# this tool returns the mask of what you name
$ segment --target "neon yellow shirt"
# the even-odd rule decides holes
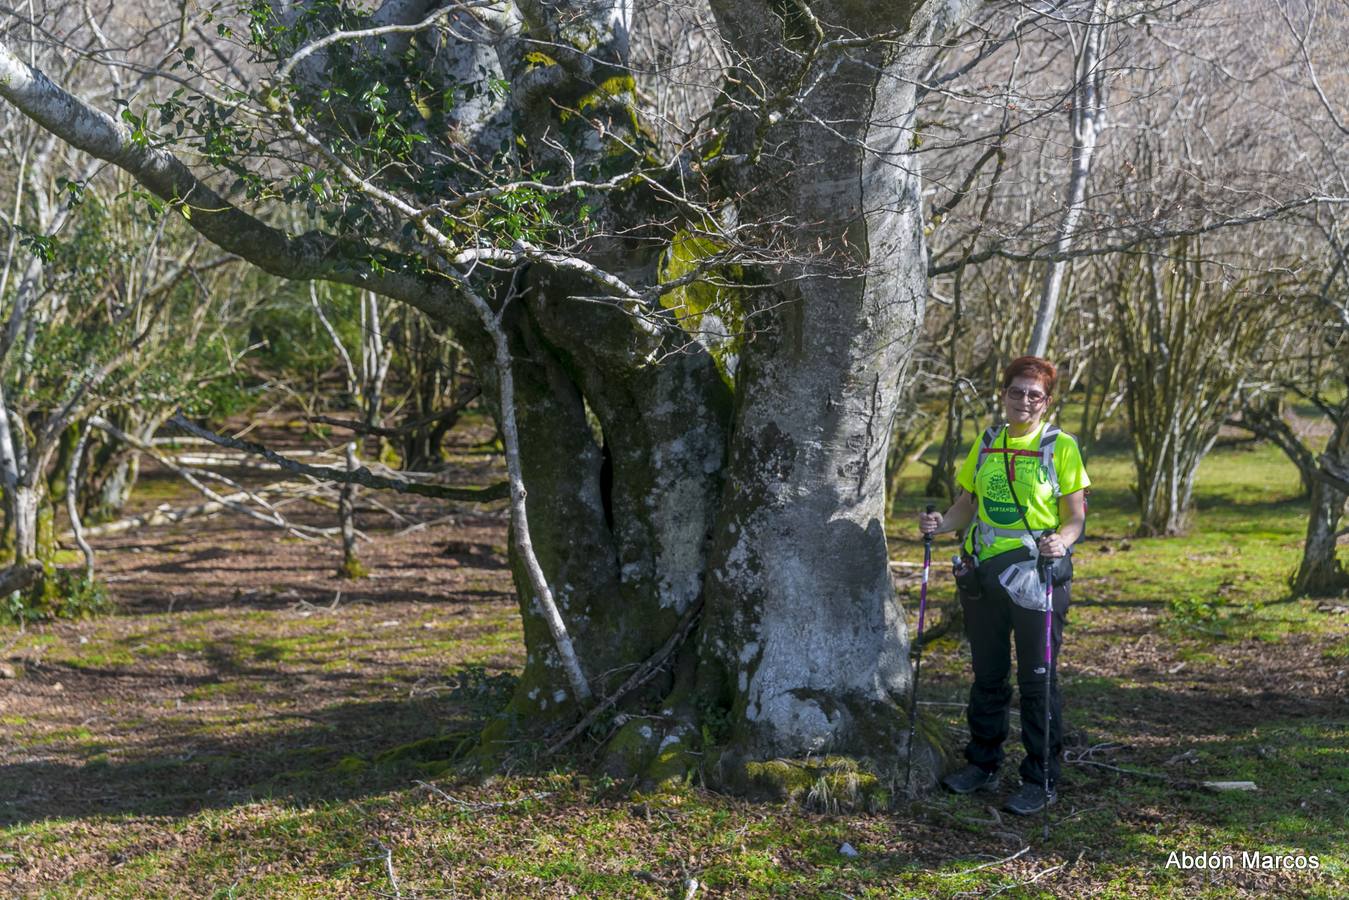
[[[1038,451],[1041,433],[1045,427],[1043,422],[1036,430],[1022,437],[1013,437],[1005,426],[991,444],[994,451],[987,454],[983,466],[975,473],[981,441],[975,441],[957,475],[957,484],[977,498],[977,515],[980,520],[1001,529],[1025,529],[1008,486],[1007,468],[1012,465],[1016,498],[1020,503],[1031,528],[1035,531],[1058,528],[1061,523],[1058,505],[1047,469],[1034,457],[998,453],[1001,449]],[[1055,441],[1054,460],[1061,495],[1072,494],[1090,485],[1077,442],[1072,435],[1062,431]],[[999,554],[1022,547],[1020,540],[1014,537],[998,537],[977,556],[981,562]],[[965,551],[974,553],[972,536],[966,536]]]

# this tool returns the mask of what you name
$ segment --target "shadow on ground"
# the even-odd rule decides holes
[[[443,773],[453,759],[472,747],[489,714],[503,704],[515,679],[511,674],[491,675],[472,665],[453,673],[444,684],[423,687],[423,694],[403,702],[344,702],[304,713],[268,712],[243,704],[237,717],[197,722],[201,727],[175,733],[161,732],[139,742],[131,732],[124,748],[97,741],[47,758],[27,747],[31,761],[0,765],[0,784],[7,786],[0,807],[0,825],[91,816],[187,816],[209,808],[231,807],[264,798],[283,798],[301,805],[364,796],[407,787],[413,780]]]

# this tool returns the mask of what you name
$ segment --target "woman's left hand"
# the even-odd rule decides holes
[[[1065,556],[1067,552],[1067,546],[1057,532],[1050,532],[1040,538],[1037,544],[1040,554],[1048,558],[1059,558]]]

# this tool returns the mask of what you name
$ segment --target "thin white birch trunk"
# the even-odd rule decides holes
[[[1064,276],[1069,262],[1066,256],[1072,249],[1084,208],[1092,161],[1099,137],[1106,124],[1105,82],[1102,67],[1102,53],[1108,29],[1106,22],[1111,11],[1112,0],[1095,0],[1075,64],[1075,82],[1070,113],[1072,133],[1072,159],[1065,207],[1053,247],[1055,258],[1049,265],[1042,288],[1035,322],[1027,354],[1044,357],[1056,316]]]

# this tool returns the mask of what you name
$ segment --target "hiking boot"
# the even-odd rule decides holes
[[[1041,784],[1023,783],[1019,790],[1008,799],[1004,805],[1004,810],[1020,816],[1028,816],[1039,812],[1044,809],[1046,805],[1053,805],[1057,800],[1057,794],[1052,788],[1047,796]]]
[[[998,787],[999,777],[996,770],[990,772],[968,763],[966,766],[942,779],[943,786],[955,793],[963,795],[968,794],[981,790],[993,790]]]

